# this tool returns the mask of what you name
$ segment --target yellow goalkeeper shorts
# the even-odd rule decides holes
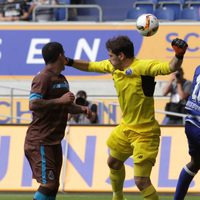
[[[150,162],[152,166],[155,164],[156,157],[158,153],[158,151],[160,140],[160,131],[161,130],[157,129],[157,132],[153,133],[146,133],[141,134],[134,131],[126,126],[122,124],[121,124],[114,128],[114,129],[108,139],[107,142],[108,147],[110,148],[110,152],[111,156],[119,160],[124,161],[129,157],[132,156],[134,161],[134,164],[139,163],[137,164],[142,163],[148,161]]]

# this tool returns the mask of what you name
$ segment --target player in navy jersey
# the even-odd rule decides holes
[[[24,148],[25,150],[25,154],[30,164],[32,170],[33,176],[40,184],[38,189],[34,196],[34,200],[55,200],[59,185],[59,180],[62,163],[62,153],[61,140],[63,139],[69,113],[73,114],[84,113],[89,117],[91,116],[91,110],[86,106],[81,106],[74,103],[75,98],[74,94],[70,91],[68,82],[64,76],[60,73],[64,70],[67,61],[66,61],[63,48],[61,44],[56,42],[51,42],[42,47],[42,54],[46,65],[42,71],[34,77],[31,88],[29,108],[32,112],[33,119],[27,131]]]
[[[183,168],[179,176],[179,177],[174,198],[174,200],[183,200],[187,193],[190,184],[195,175],[197,174],[200,168],[200,66],[198,66],[195,71],[193,79],[192,88],[192,92],[186,104],[186,108],[188,115],[186,118],[185,128],[185,132],[187,137],[189,148],[189,154],[191,157],[191,161],[185,166]]]

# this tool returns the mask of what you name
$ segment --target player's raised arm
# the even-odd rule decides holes
[[[76,60],[66,57],[66,65],[71,66],[72,66],[77,69],[84,71],[88,71],[89,62],[88,61],[80,60]]]
[[[171,44],[172,47],[175,52],[175,55],[170,62],[170,67],[171,71],[175,71],[179,69],[181,66],[183,61],[184,55],[187,49],[188,45],[184,40],[177,38],[173,40]]]

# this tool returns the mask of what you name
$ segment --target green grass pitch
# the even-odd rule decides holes
[[[65,194],[59,193],[56,199],[59,200],[110,200],[112,199],[112,195],[109,193],[110,194],[100,193],[83,193],[85,194],[76,193],[70,194],[72,193],[67,193]],[[0,200],[32,200],[33,198],[33,193],[10,193],[12,194],[6,193],[0,193]],[[142,197],[140,196],[141,195],[128,193],[128,194],[125,195],[127,200],[142,200]],[[198,200],[200,199],[200,195],[189,195],[184,199],[187,200]],[[173,200],[173,196],[168,194],[164,195],[160,195],[160,200]]]

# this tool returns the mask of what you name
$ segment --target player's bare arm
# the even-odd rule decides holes
[[[170,64],[170,68],[172,72],[176,71],[181,67],[183,60],[181,60],[177,58],[176,57],[175,55],[171,60],[169,64]]]
[[[68,92],[66,93],[62,96],[59,98],[47,100],[45,99],[38,99],[30,101],[29,105],[29,109],[33,111],[35,110],[47,108],[51,108],[53,106],[65,105],[69,105],[73,103],[75,99],[75,97],[73,93],[72,92]]]
[[[77,114],[82,113],[84,114],[89,118],[93,117],[92,116],[92,111],[87,107],[89,106],[82,106],[72,103],[74,104],[71,104],[68,108],[68,112],[71,114]]]
[[[176,38],[176,39],[173,40],[171,44],[172,47],[175,52],[175,55],[170,62],[170,67],[171,71],[175,71],[179,69],[181,67],[183,60],[184,55],[188,47],[188,45],[184,40]]]

